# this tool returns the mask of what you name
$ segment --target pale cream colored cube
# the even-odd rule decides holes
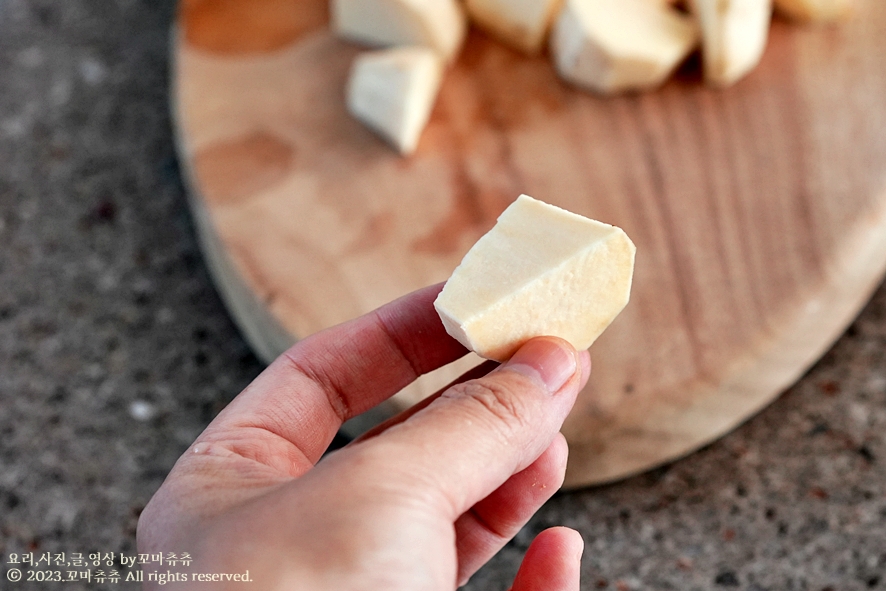
[[[523,195],[504,211],[491,231],[482,237],[466,255],[437,298],[435,306],[448,333],[480,356],[499,361],[507,360],[525,341],[538,336],[562,337],[578,349],[587,349],[629,302],[636,246],[620,228],[589,219]]]
[[[465,5],[470,19],[479,26],[492,34],[504,43],[529,55],[540,53],[548,32],[557,13],[562,4],[562,0],[466,0]]]
[[[333,28],[341,37],[375,46],[410,46],[419,45],[433,48],[447,61],[453,61],[461,48],[466,34],[467,23],[463,8],[459,0],[332,0],[331,8]]]
[[[772,0],[690,0],[689,4],[699,23],[702,33],[702,54],[705,79],[710,85],[722,87],[733,84],[746,75],[758,65],[764,52],[770,27],[772,10]]]
[[[566,0],[564,8],[556,22],[551,37],[551,47],[555,65],[562,78],[577,85],[605,94],[653,88],[661,84],[697,45],[699,36],[694,22],[664,2],[648,0]]]
[[[421,134],[427,124],[441,84],[443,69],[442,60],[434,50],[424,47],[404,47],[364,53],[356,59],[352,68],[347,91],[347,105],[350,113],[392,143],[402,154],[407,155],[415,151]]]

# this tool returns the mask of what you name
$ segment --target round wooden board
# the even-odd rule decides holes
[[[474,32],[445,83],[416,155],[405,160],[348,115],[343,101],[346,76],[358,48],[335,39],[328,29],[327,0],[184,0],[176,38],[174,103],[181,154],[192,190],[192,206],[206,255],[228,305],[255,349],[268,360],[300,337],[356,316],[419,287],[446,279],[466,251],[516,196],[522,192],[625,229],[639,247],[632,302],[593,348],[594,374],[563,430],[571,444],[567,486],[607,482],[675,459],[724,434],[769,403],[827,349],[867,301],[886,266],[886,2],[860,0],[856,17],[836,27],[798,27],[776,20],[762,65],[737,86],[721,92],[704,87],[690,69],[654,93],[605,99],[574,90],[560,82],[545,58],[526,59]],[[407,406],[460,372],[469,361],[442,371],[400,395],[380,415]],[[351,426],[356,431],[377,419],[378,413]]]

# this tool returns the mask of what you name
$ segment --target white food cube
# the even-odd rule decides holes
[[[772,12],[772,0],[691,0],[690,5],[699,22],[702,34],[702,54],[705,78],[708,83],[714,86],[727,86],[733,84],[750,72],[761,60],[768,38]]]
[[[560,75],[569,82],[605,94],[652,88],[661,84],[698,44],[698,30],[693,21],[665,3],[647,0],[566,0],[565,6],[555,24],[551,37],[551,48],[555,64]]]
[[[539,53],[558,10],[563,0],[466,0],[465,6],[471,20],[506,44],[525,53],[532,55]]]
[[[623,230],[595,221],[522,195],[502,213],[494,227],[475,244],[452,275],[435,302],[435,307],[448,333],[468,348],[485,358],[501,361],[508,359],[520,346],[533,337],[550,336],[563,338],[578,349],[587,349],[623,309],[629,300],[636,248]]]
[[[404,47],[370,52],[357,57],[352,67],[347,92],[347,105],[350,113],[390,142],[405,156],[415,151],[421,134],[427,124],[440,88],[444,66],[437,53],[426,47]]]
[[[822,22],[833,21],[844,18],[851,13],[855,0],[775,0],[775,5],[777,9],[790,17],[798,20]]]
[[[458,0],[332,0],[332,20],[334,30],[344,38],[375,46],[407,46],[420,45],[434,48],[447,61],[454,60],[464,40],[467,29],[467,23],[463,8]]]

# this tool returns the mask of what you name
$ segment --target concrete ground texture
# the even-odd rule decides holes
[[[105,571],[130,572],[118,556],[135,554],[134,536],[138,515],[178,457],[209,422],[262,368],[236,329],[215,290],[196,241],[173,146],[169,107],[169,33],[176,6],[172,0],[0,0],[0,589],[136,589],[135,582],[14,583],[6,579],[11,553],[116,553]],[[472,591],[506,591],[531,538],[543,528],[561,523],[579,529],[587,543],[582,565],[584,590],[636,590],[857,591],[886,588],[886,288],[882,287],[847,333],[805,377],[768,408],[732,434],[679,462],[621,483],[556,496],[466,588]]]

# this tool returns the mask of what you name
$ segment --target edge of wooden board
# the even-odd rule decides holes
[[[180,165],[189,209],[193,218],[197,237],[211,276],[224,304],[242,335],[259,359],[267,365],[299,340],[287,331],[273,316],[247,284],[235,263],[225,251],[215,230],[210,213],[203,204],[205,200],[200,190],[192,164],[194,159],[181,133],[182,128],[180,121],[178,47],[181,40],[181,31],[179,25],[173,25],[170,32],[169,54],[171,67],[169,104],[172,121],[174,146]],[[389,400],[377,407],[352,419],[344,424],[341,431],[354,438],[397,413],[400,409]]]
[[[651,464],[648,453],[637,452],[636,448],[648,448],[650,442],[640,445],[627,434],[607,441],[608,449],[619,448],[617,453],[606,453],[606,464],[599,462],[601,456],[581,445],[570,445],[570,466],[580,465],[594,474],[591,478],[574,476],[575,471],[567,469],[565,488],[611,483],[676,461],[721,438],[763,410],[800,379],[834,344],[857,317],[881,283],[886,272],[886,186],[880,200],[881,210],[862,223],[865,227],[855,242],[845,244],[827,269],[839,278],[811,299],[791,318],[771,332],[773,336],[752,353],[735,362],[717,387],[699,383],[690,398],[698,402],[691,407],[668,417],[673,421],[667,429],[671,432],[699,432],[697,428],[680,428],[680,425],[697,425],[701,420],[710,425],[710,436],[696,439],[689,445],[675,445],[673,449],[659,448],[666,459]],[[732,416],[723,409],[733,406]],[[713,423],[712,418],[721,418],[719,424]]]

